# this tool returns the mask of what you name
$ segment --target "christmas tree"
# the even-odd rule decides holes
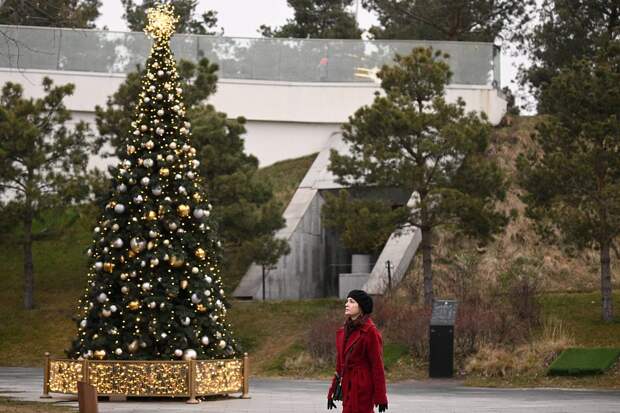
[[[211,206],[204,195],[201,179],[197,172],[196,150],[190,143],[190,124],[187,120],[174,58],[169,44],[177,20],[171,5],[161,5],[148,11],[148,23],[144,31],[155,40],[147,63],[134,119],[126,141],[126,155],[112,171],[112,189],[100,219],[94,230],[92,245],[88,250],[89,262],[88,284],[78,310],[78,334],[67,354],[73,358],[119,359],[203,359],[228,358],[239,354],[240,350],[225,320],[228,304],[225,298],[218,266],[220,246],[210,212]]]

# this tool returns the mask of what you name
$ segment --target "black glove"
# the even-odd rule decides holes
[[[378,407],[378,411],[381,413],[381,412],[385,412],[388,408],[388,404],[387,403],[385,404],[379,404]]]
[[[333,399],[329,398],[327,402],[327,409],[329,410],[334,409],[338,408],[337,407],[334,402]]]

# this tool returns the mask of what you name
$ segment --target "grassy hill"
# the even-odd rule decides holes
[[[543,293],[541,300],[543,318],[559,321],[562,337],[569,337],[571,345],[620,347],[620,320],[610,324],[600,322],[600,297],[598,291],[598,264],[596,254],[591,252],[569,253],[560,247],[547,245],[541,242],[521,214],[517,214],[504,233],[489,245],[479,246],[456,237],[448,230],[439,233],[436,275],[438,293],[451,294],[455,289],[454,269],[462,267],[463,274],[475,274],[473,288],[484,288],[497,282],[498,275],[510,270],[516,259],[525,258],[539,277]],[[5,244],[0,247],[0,365],[40,366],[43,353],[49,351],[56,355],[62,355],[75,331],[71,318],[84,287],[86,261],[83,253],[91,238],[92,214],[86,211],[74,227],[60,240],[37,243],[34,250],[36,302],[38,307],[32,311],[22,311],[22,275],[21,250],[15,245]],[[331,318],[337,320],[342,311],[342,302],[334,299],[273,302],[233,302],[230,320],[239,339],[252,356],[252,374],[297,377],[329,377],[334,367],[310,357],[307,349],[308,327],[318,320]],[[523,374],[501,378],[472,374],[467,377],[468,383],[488,385],[534,385],[620,387],[620,368],[616,368],[603,376],[579,380],[544,377],[542,364]],[[492,156],[496,157],[514,179],[514,160],[517,153],[531,145],[530,135],[538,118],[521,117],[510,126],[494,129]],[[260,176],[274,184],[277,198],[286,204],[316,155],[280,162],[259,171]],[[402,345],[386,339],[385,357],[389,379],[425,378],[427,367],[424,360],[413,359]],[[394,295],[411,299],[419,292],[420,268],[415,264]],[[507,211],[523,212],[523,206],[519,199],[519,189],[513,184],[503,208]],[[533,354],[535,345],[530,348],[510,349],[512,359]],[[537,335],[554,334],[544,327]],[[468,262],[473,255],[476,265],[470,268]],[[490,354],[501,362],[502,353]],[[620,293],[614,296],[618,308],[620,301]]]

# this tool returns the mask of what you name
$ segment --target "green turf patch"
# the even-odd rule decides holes
[[[620,356],[620,349],[614,348],[571,348],[562,352],[558,358],[552,363],[548,371],[548,375],[560,375],[564,376],[571,375],[586,375],[601,374],[612,366]]]

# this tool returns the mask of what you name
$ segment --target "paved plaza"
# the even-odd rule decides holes
[[[459,382],[448,380],[434,381],[409,381],[388,385],[389,413],[453,413],[476,412],[528,413],[620,413],[620,391],[595,391],[548,389],[495,389],[463,387]],[[98,408],[101,413],[114,412],[135,413],[158,412],[270,413],[309,413],[326,412],[326,382],[313,380],[285,380],[256,378],[250,381],[250,400],[245,400],[234,397],[211,400],[195,405],[189,405],[180,400],[111,402],[101,401]],[[0,395],[24,400],[43,401],[77,407],[75,398],[55,394],[53,399],[39,399],[42,387],[42,370],[34,368],[0,368]]]

